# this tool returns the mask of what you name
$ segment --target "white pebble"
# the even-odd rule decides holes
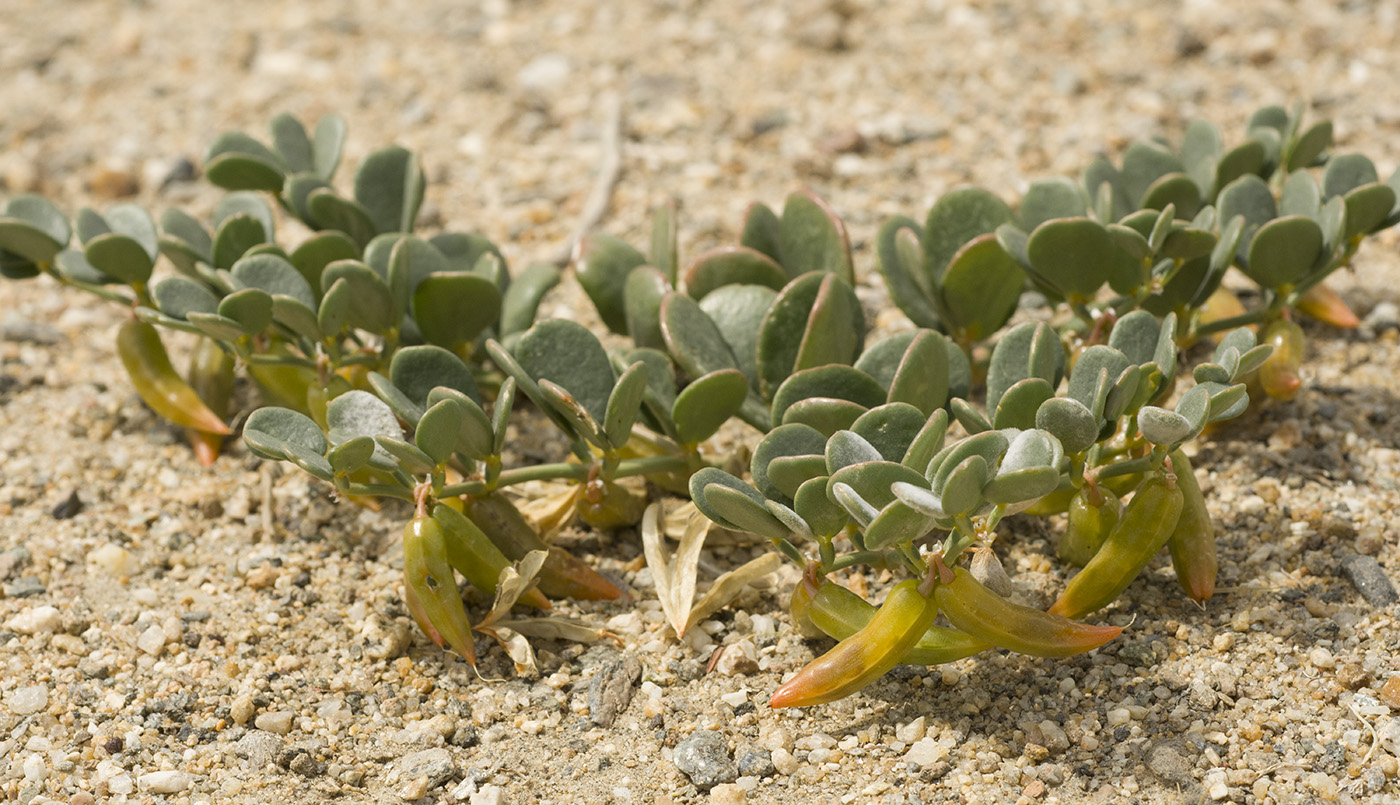
[[[31,783],[40,782],[47,778],[48,774],[48,767],[42,754],[35,753],[28,756],[23,762],[22,767],[25,781]]]
[[[923,738],[926,732],[926,721],[925,717],[921,716],[906,724],[898,726],[895,731],[895,737],[906,744],[911,744]]]
[[[259,729],[286,736],[290,731],[294,714],[290,709],[272,712],[264,713],[257,716],[254,722],[255,726]]]
[[[1131,712],[1126,708],[1120,707],[1111,709],[1107,713],[1107,723],[1111,726],[1119,726],[1127,724],[1131,719]]]
[[[491,785],[485,785],[477,792],[472,794],[469,801],[470,805],[505,805],[506,800],[504,795],[504,791],[499,786]]]
[[[1329,669],[1334,668],[1336,664],[1333,655],[1328,649],[1321,647],[1316,647],[1310,652],[1309,657],[1311,664],[1320,669]]]
[[[796,772],[798,768],[798,762],[792,753],[786,749],[782,748],[778,748],[771,751],[771,759],[776,770],[781,774],[786,775],[790,775]]]
[[[131,595],[133,600],[144,606],[155,606],[159,601],[159,596],[157,592],[149,588],[139,588],[132,591]]]
[[[166,635],[164,629],[158,625],[152,625],[138,637],[137,646],[142,652],[152,656],[158,656],[162,651],[166,641]]]
[[[58,631],[61,626],[61,613],[56,607],[46,605],[28,608],[17,614],[5,624],[5,628],[18,633],[28,635]]]
[[[88,555],[88,561],[99,569],[113,576],[122,577],[133,575],[137,568],[137,563],[130,552],[118,545],[109,543],[92,551]]]
[[[737,707],[748,701],[748,692],[746,688],[741,690],[725,694],[721,696],[721,700],[733,707]]]
[[[796,748],[804,750],[811,750],[821,748],[829,749],[837,746],[837,740],[828,734],[818,732],[802,737],[796,741]]]
[[[158,771],[139,776],[138,783],[141,788],[152,793],[161,794],[179,793],[190,787],[194,780],[193,775],[179,771]]]
[[[35,685],[16,689],[7,700],[7,705],[12,712],[18,715],[28,715],[39,712],[48,706],[48,689],[43,685]]]
[[[929,766],[943,759],[949,754],[949,750],[930,737],[924,737],[913,743],[902,759],[907,763],[915,764],[921,767]]]

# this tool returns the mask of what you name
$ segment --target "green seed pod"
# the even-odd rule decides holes
[[[1087,564],[1098,551],[1109,534],[1117,523],[1121,510],[1120,500],[1111,490],[1095,485],[1086,485],[1072,498],[1068,511],[1068,526],[1059,543],[1057,553],[1062,560],[1079,567]]]

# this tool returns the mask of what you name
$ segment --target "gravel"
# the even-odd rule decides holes
[[[480,676],[415,630],[402,599],[398,534],[407,508],[360,509],[290,467],[259,462],[236,443],[208,470],[133,394],[112,348],[124,312],[43,280],[5,284],[0,337],[0,800],[23,802],[398,802],[709,802],[1178,802],[1190,791],[1233,802],[1395,802],[1400,719],[1397,610],[1375,570],[1400,567],[1400,331],[1395,330],[1400,237],[1392,232],[1366,244],[1331,284],[1367,321],[1353,334],[1310,323],[1304,392],[1293,403],[1268,405],[1201,444],[1197,460],[1220,537],[1220,591],[1203,609],[1186,600],[1161,559],[1100,620],[1128,628],[1123,638],[1090,655],[1055,662],[993,652],[936,669],[901,669],[849,700],[798,712],[768,710],[767,696],[828,643],[802,641],[784,611],[794,572],[713,617],[690,644],[676,643],[637,562],[637,535],[566,532],[587,561],[634,588],[629,603],[557,605],[558,614],[598,625],[617,621],[617,648],[536,640],[540,677],[527,680],[483,637]],[[419,150],[429,174],[428,217],[496,239],[516,271],[555,252],[576,224],[599,162],[600,97],[615,91],[624,102],[623,173],[602,228],[645,244],[653,206],[678,198],[683,256],[732,241],[746,204],[810,186],[846,218],[871,319],[886,331],[908,326],[887,304],[870,245],[881,222],[897,213],[921,218],[936,195],[970,181],[1012,200],[1036,177],[1077,174],[1102,148],[1115,158],[1132,138],[1180,134],[1188,118],[1212,119],[1236,142],[1253,107],[1302,99],[1337,123],[1338,151],[1366,152],[1387,177],[1400,159],[1400,58],[1395,0],[1342,4],[1085,2],[999,5],[922,2],[505,3],[301,4],[234,3],[216,24],[195,0],[94,4],[82,14],[42,0],[11,0],[0,20],[0,198],[41,191],[70,213],[126,201],[208,217],[222,195],[190,177],[208,143],[228,128],[263,136],[268,118],[287,109],[309,122],[338,110],[351,124],[341,187],[369,149],[394,142]],[[1019,593],[1050,598],[1065,582],[1049,525],[1008,518],[995,550]],[[626,672],[611,725],[596,723],[592,687],[619,655],[639,664]],[[701,733],[721,773],[707,794],[677,762]],[[594,322],[571,279],[545,299],[544,313]],[[701,585],[763,547],[707,546]],[[520,454],[542,455],[537,421],[519,419]],[[878,598],[889,582],[875,573],[852,578]],[[175,362],[183,367],[191,342],[171,337]],[[305,233],[279,221],[289,244]]]

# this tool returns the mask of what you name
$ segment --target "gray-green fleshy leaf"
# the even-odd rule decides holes
[[[463,418],[462,408],[454,400],[441,400],[427,409],[417,422],[414,433],[414,442],[418,448],[430,458],[434,466],[439,466],[448,460],[456,448]]]
[[[660,308],[661,329],[669,351],[683,370],[695,378],[718,370],[739,368],[730,348],[717,326],[692,298],[678,292],[672,292],[663,299]]]
[[[843,430],[832,435],[826,442],[824,453],[828,474],[834,473],[845,467],[864,462],[884,460],[878,450],[862,437],[849,430]]]
[[[245,288],[221,298],[217,311],[218,315],[237,322],[244,333],[251,336],[259,333],[271,324],[273,316],[273,304],[271,295],[259,288]]]
[[[1290,174],[1284,183],[1278,203],[1278,211],[1280,216],[1299,215],[1315,217],[1320,213],[1322,202],[1321,189],[1310,172],[1300,170]]]
[[[323,231],[313,235],[291,252],[289,260],[305,280],[314,298],[318,299],[322,288],[321,277],[326,266],[339,260],[358,259],[360,255],[360,247],[344,233],[337,231]],[[314,303],[308,306],[314,310],[316,306]]]
[[[714,323],[723,340],[729,347],[737,366],[747,378],[751,388],[757,393],[759,386],[757,345],[764,318],[778,293],[765,286],[753,285],[728,285],[715,290],[700,301],[699,307]]]
[[[374,151],[364,159],[356,173],[354,188],[354,198],[365,210],[378,232],[411,232],[423,197],[425,182],[423,171],[416,156],[398,145]]]
[[[644,264],[634,269],[627,275],[623,290],[623,300],[627,332],[636,346],[644,348],[665,349],[665,342],[660,323],[660,305],[666,294],[674,289],[662,271]]]
[[[278,157],[263,144],[241,132],[227,132],[217,138],[207,151],[204,168],[205,176],[211,183],[228,190],[242,190],[263,191],[275,193],[282,189],[284,177],[284,167]]]
[[[1000,247],[994,234],[986,234],[977,237],[965,244],[950,260],[943,271],[940,283],[944,311],[950,326],[960,333],[964,341],[979,341],[988,337],[1005,324],[1015,309],[1025,277],[1021,266]]]
[[[1130,257],[1114,244],[1112,237],[1103,225],[1089,218],[1049,220],[1031,233],[1027,246],[1027,255],[1033,271],[1039,279],[1065,296],[1091,298]]]
[[[1370,159],[1360,154],[1344,154],[1331,157],[1324,168],[1322,179],[1322,191],[1325,200],[1337,196],[1344,196],[1356,188],[1379,182],[1379,175],[1374,165]]]
[[[879,460],[848,465],[832,473],[828,482],[828,496],[832,495],[835,486],[839,484],[847,485],[867,503],[877,510],[882,509],[897,498],[891,490],[892,485],[900,482],[917,484],[923,480],[917,472],[899,463]]]
[[[1086,450],[1096,442],[1100,427],[1098,420],[1092,412],[1080,401],[1067,397],[1047,399],[1036,413],[1035,426],[1055,436],[1061,443],[1065,452],[1071,454],[1077,454]]]
[[[1259,228],[1251,241],[1244,270],[1253,279],[1265,288],[1276,288],[1297,283],[1311,271],[1323,250],[1324,236],[1321,228],[1312,218],[1299,215],[1274,219]]]
[[[415,475],[424,475],[433,471],[436,465],[428,454],[413,444],[400,439],[380,435],[375,437],[378,449],[384,450],[391,456],[399,468],[408,473]]]
[[[750,464],[750,470],[754,485],[766,498],[786,503],[795,490],[795,486],[787,484],[780,485],[769,477],[770,465],[776,460],[793,457],[816,458],[824,453],[828,440],[819,432],[809,426],[800,424],[787,424],[776,427],[762,438],[755,447]],[[822,467],[808,477],[827,474],[824,461]],[[802,477],[798,485],[807,479]]]
[[[929,532],[935,522],[933,517],[908,505],[900,500],[895,500],[883,507],[879,513],[865,528],[865,547],[870,550],[879,550],[892,545],[906,544],[920,538]]]
[[[251,215],[240,213],[224,219],[218,226],[213,240],[212,253],[213,265],[217,268],[230,268],[251,249],[269,241],[263,223]]]
[[[793,508],[808,524],[814,534],[829,537],[838,534],[849,523],[849,514],[826,494],[828,477],[819,475],[802,483],[793,496]]]
[[[767,462],[766,471],[767,483],[780,494],[774,495],[766,494],[770,500],[794,497],[802,485],[810,479],[826,476],[825,457],[817,454],[803,455],[779,456]]]
[[[873,446],[886,461],[900,462],[906,454],[911,444],[927,422],[929,417],[913,405],[897,402],[875,407],[866,412],[851,425],[850,430],[863,438]]]
[[[483,277],[471,273],[450,272],[430,274],[417,284],[410,299],[410,312],[425,340],[430,343],[453,350],[462,350],[498,320],[501,309],[501,295],[495,284]]]
[[[991,424],[994,429],[1013,428],[1025,429],[1035,427],[1037,414],[1044,402],[1054,397],[1054,388],[1043,378],[1028,378],[1011,385],[1001,397],[995,410],[991,412]]]
[[[357,437],[388,437],[394,439],[402,439],[402,431],[394,414],[387,404],[371,393],[360,390],[351,390],[332,399],[327,406],[328,439],[331,444],[339,444]],[[380,468],[396,466],[393,458],[380,446],[376,446],[371,463]]]
[[[399,349],[391,361],[389,378],[393,385],[420,407],[427,407],[433,389],[440,386],[456,390],[480,406],[481,396],[470,370],[458,356],[445,349],[429,345],[421,345]]]
[[[170,317],[183,320],[191,312],[208,314],[217,312],[220,299],[203,284],[183,276],[174,276],[163,279],[153,287],[153,296],[158,308],[161,312]]]
[[[796,372],[781,385],[774,394],[771,411],[772,422],[781,422],[786,409],[799,401],[815,397],[824,397],[850,401],[866,408],[872,408],[884,403],[886,391],[870,376],[851,367],[839,364],[831,364]]]
[[[322,278],[324,292],[318,308],[318,322],[322,331],[328,334],[340,333],[346,327],[361,329],[376,333],[386,333],[400,324],[401,317],[396,316],[397,308],[390,288],[374,271],[362,263],[350,260],[341,260],[326,266]]]
[[[396,387],[389,378],[377,372],[370,371],[366,378],[370,387],[378,397],[386,403],[398,418],[407,423],[409,427],[415,427],[426,409],[426,405],[412,399],[400,389]]]
[[[269,128],[272,139],[272,148],[289,171],[294,172],[311,171],[313,166],[312,144],[303,125],[292,115],[282,112],[270,121]]]
[[[433,406],[447,399],[457,404],[461,418],[459,430],[457,434],[455,450],[467,459],[472,461],[481,460],[492,453],[494,444],[494,435],[492,423],[477,401],[455,389],[439,386],[428,393],[427,406]]]
[[[317,305],[316,296],[304,277],[293,264],[279,257],[267,253],[240,258],[229,271],[239,286],[246,288],[257,288],[275,296],[279,295],[289,297],[314,310]]]
[[[1237,215],[1244,217],[1243,230],[1237,248],[1236,256],[1242,259],[1247,257],[1249,245],[1258,229],[1276,217],[1278,213],[1276,201],[1266,182],[1255,175],[1249,174],[1240,177],[1222,189],[1219,196],[1218,205],[1221,220],[1229,221]]]
[[[1193,429],[1190,421],[1185,417],[1175,412],[1153,406],[1145,406],[1138,413],[1138,425],[1144,439],[1156,445],[1171,446],[1189,438]]]
[[[630,365],[618,378],[608,399],[602,424],[604,435],[613,449],[621,449],[629,440],[640,410],[647,387],[648,375],[647,365],[641,361]]]
[[[740,240],[741,245],[762,253],[781,263],[780,234],[780,219],[768,206],[760,202],[751,202],[746,209]]]
[[[861,305],[851,286],[837,275],[833,274],[823,278],[812,305],[793,366],[792,372],[834,364],[850,364],[860,352],[864,337],[865,326]]]
[[[339,163],[347,130],[347,126],[343,118],[333,113],[323,117],[317,124],[312,135],[313,169],[323,180],[330,181],[333,177]]]
[[[1088,201],[1082,188],[1071,180],[1063,177],[1053,177],[1032,182],[1020,204],[1017,216],[1021,230],[1030,231],[1050,219],[1082,217],[1088,214]]]
[[[827,397],[813,397],[799,400],[785,409],[781,420],[781,424],[805,424],[827,435],[852,427],[856,420],[868,411],[867,407],[847,400]]]
[[[379,231],[369,211],[362,205],[355,201],[343,198],[330,188],[321,188],[311,191],[304,203],[307,212],[316,222],[321,229],[342,232],[362,249],[375,238]]]
[[[502,298],[499,324],[501,336],[508,337],[523,332],[533,325],[539,306],[545,295],[561,281],[561,273],[557,268],[547,263],[537,263],[531,265],[513,279]]]
[[[926,259],[920,239],[923,228],[910,218],[900,216],[886,222],[879,231],[876,241],[879,269],[884,278],[892,300],[916,326],[932,329],[938,327],[940,319],[932,297],[932,291],[926,271]]]
[[[990,418],[971,403],[961,398],[953,398],[950,402],[948,408],[954,419],[970,434],[976,434],[991,430],[992,426]]]
[[[1285,167],[1289,171],[1297,171],[1314,165],[1332,143],[1333,125],[1329,119],[1314,124],[1295,138]]]
[[[677,395],[671,410],[671,418],[675,425],[678,439],[683,444],[694,444],[709,438],[732,416],[737,413],[749,394],[748,381],[740,371],[732,369],[722,369],[706,374],[693,381]]]
[[[86,260],[94,267],[105,274],[128,284],[143,284],[149,280],[154,266],[154,260],[141,243],[131,237],[113,232],[97,236],[86,243],[84,253]]]
[[[723,517],[716,509],[710,507],[706,494],[707,488],[713,485],[720,486],[741,492],[757,506],[762,507],[765,499],[756,489],[729,473],[714,467],[705,467],[693,474],[689,482],[689,489],[691,497],[697,508],[711,520],[721,526],[733,530],[745,530]]]
[[[332,469],[336,473],[346,474],[355,472],[368,465],[373,455],[376,443],[372,437],[355,437],[332,447],[326,453],[326,457]]]
[[[931,460],[943,448],[946,438],[949,419],[948,411],[940,409],[933,413],[911,441],[900,462],[921,474],[925,473]]]
[[[989,468],[986,459],[979,455],[972,455],[953,466],[945,475],[939,494],[940,507],[951,516],[972,515],[985,501],[982,490],[989,480]]]
[[[1063,347],[1055,330],[1045,323],[1026,322],[1007,331],[998,342],[992,353],[987,374],[987,406],[994,411],[1002,395],[1012,385],[1029,377],[1040,377],[1054,387],[1058,385],[1063,375],[1065,360]]]
[[[327,440],[321,429],[310,417],[289,409],[272,406],[265,406],[254,411],[244,423],[243,432],[246,440],[264,457],[281,460],[286,458],[284,444],[293,443],[322,456],[327,449]]]
[[[849,239],[843,223],[826,202],[808,190],[802,190],[789,195],[785,202],[778,229],[780,263],[790,278],[812,271],[835,273],[850,285],[855,283]]]
[[[619,238],[602,233],[594,233],[585,237],[578,245],[574,262],[575,276],[593,303],[604,323],[614,332],[625,335],[627,331],[624,291],[627,278],[632,270],[646,263],[646,256]]]
[[[741,246],[722,246],[700,254],[684,272],[685,292],[698,301],[717,289],[731,284],[764,286],[778,291],[787,283],[788,278],[781,265],[763,253]]]
[[[922,239],[927,261],[926,270],[935,284],[941,285],[943,272],[958,251],[976,237],[995,232],[999,226],[1012,222],[1014,218],[1012,211],[1001,199],[981,188],[969,187],[952,190],[940,197],[930,210],[925,220]]]
[[[608,400],[614,387],[614,378],[611,363],[597,337],[579,323],[565,320],[548,320],[539,323],[523,334],[515,343],[513,354],[520,366],[535,380],[549,379],[567,390],[598,423],[604,419]]]

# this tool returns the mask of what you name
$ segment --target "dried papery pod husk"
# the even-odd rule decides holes
[[[507,558],[517,562],[532,551],[541,550],[548,553],[538,577],[538,589],[550,598],[574,598],[580,600],[615,600],[625,596],[621,589],[561,547],[549,545],[542,540],[511,501],[498,492],[482,496],[470,496],[465,499],[466,514]]]
[[[579,241],[573,260],[575,275],[597,310],[601,319],[612,331],[624,335],[628,334],[624,293],[627,277],[634,269],[647,263],[647,256],[620,239],[603,233],[591,233]]]

